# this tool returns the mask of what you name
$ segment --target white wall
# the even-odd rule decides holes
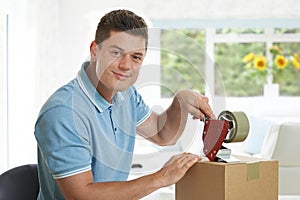
[[[9,14],[9,73],[8,82],[9,86],[8,107],[9,113],[8,134],[9,138],[8,151],[8,161],[0,159],[1,163],[6,163],[2,170],[25,163],[36,162],[36,146],[33,134],[34,124],[39,110],[43,103],[50,94],[62,84],[74,77],[79,69],[81,64],[89,52],[89,44],[92,39],[98,20],[105,10],[111,7],[122,6],[132,8],[152,19],[221,19],[244,18],[248,19],[255,18],[300,18],[300,1],[296,0],[225,0],[184,0],[164,1],[142,0],[112,0],[108,1],[102,0],[88,0],[84,1],[64,0],[46,0],[42,1],[36,0],[0,0],[0,8]]]
[[[34,104],[33,104],[35,93],[34,83],[35,65],[36,43],[34,37],[36,33],[35,33],[33,25],[29,19],[30,14],[28,9],[25,9],[27,2],[23,1],[17,3],[12,1],[0,6],[6,9],[3,11],[9,14],[9,33],[8,44],[9,42],[8,59],[9,66],[8,73],[9,73],[8,80],[9,89],[8,94],[8,123],[7,125],[9,134],[8,136],[8,159],[0,161],[3,163],[3,167],[8,167],[9,163],[15,158],[21,163],[27,162],[31,156],[27,154],[35,155],[30,146],[34,145],[34,143],[27,144],[28,139],[32,137],[32,133],[33,127],[32,120],[26,120],[29,119],[33,119]]]
[[[59,1],[40,1],[30,0],[16,1],[13,0],[9,1],[0,1],[0,10],[8,14],[8,78],[8,97],[1,96],[8,99],[8,132],[6,137],[8,138],[7,158],[1,158],[1,171],[18,165],[36,162],[36,145],[33,133],[35,120],[39,111],[41,104],[57,85],[60,79],[57,70],[51,70],[60,59],[60,55],[58,45],[59,44],[57,27],[59,24],[58,17],[59,19],[58,4]],[[7,133],[0,133],[3,135]]]

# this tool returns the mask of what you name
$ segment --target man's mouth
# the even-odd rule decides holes
[[[130,76],[132,75],[118,72],[115,72],[113,71],[114,76],[119,80],[124,80],[130,77],[132,77]]]

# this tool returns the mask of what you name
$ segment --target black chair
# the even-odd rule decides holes
[[[0,175],[0,200],[36,200],[39,192],[39,182],[37,169],[37,165],[35,164],[29,164],[27,165],[19,166],[9,170]]]

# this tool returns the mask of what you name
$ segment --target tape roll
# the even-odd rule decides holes
[[[244,141],[247,137],[249,132],[249,121],[247,115],[243,112],[236,112],[224,111],[220,113],[218,117],[219,120],[225,120],[229,122],[230,126],[226,137],[224,141],[225,143],[236,142],[240,142]]]

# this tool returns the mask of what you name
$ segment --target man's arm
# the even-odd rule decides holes
[[[174,156],[165,164],[163,168],[156,172],[152,174],[148,175],[132,180],[128,181],[112,182],[105,182],[93,183],[93,176],[91,171],[86,172],[75,175],[69,177],[56,180],[63,194],[66,199],[76,199],[80,200],[82,199],[86,200],[93,199],[91,200],[104,199],[117,199],[130,200],[139,199],[149,194],[162,187],[166,187],[175,183],[182,178],[188,169],[200,159],[198,156],[192,154],[186,153]]]
[[[186,125],[187,119],[189,112],[193,117],[195,119],[203,119],[207,116],[209,118],[215,118],[212,110],[208,102],[208,98],[191,90],[183,90],[176,93],[171,105],[161,114],[159,115],[153,111],[150,117],[137,128],[138,134],[155,143],[162,146],[168,145],[175,144],[177,140],[181,135]]]

